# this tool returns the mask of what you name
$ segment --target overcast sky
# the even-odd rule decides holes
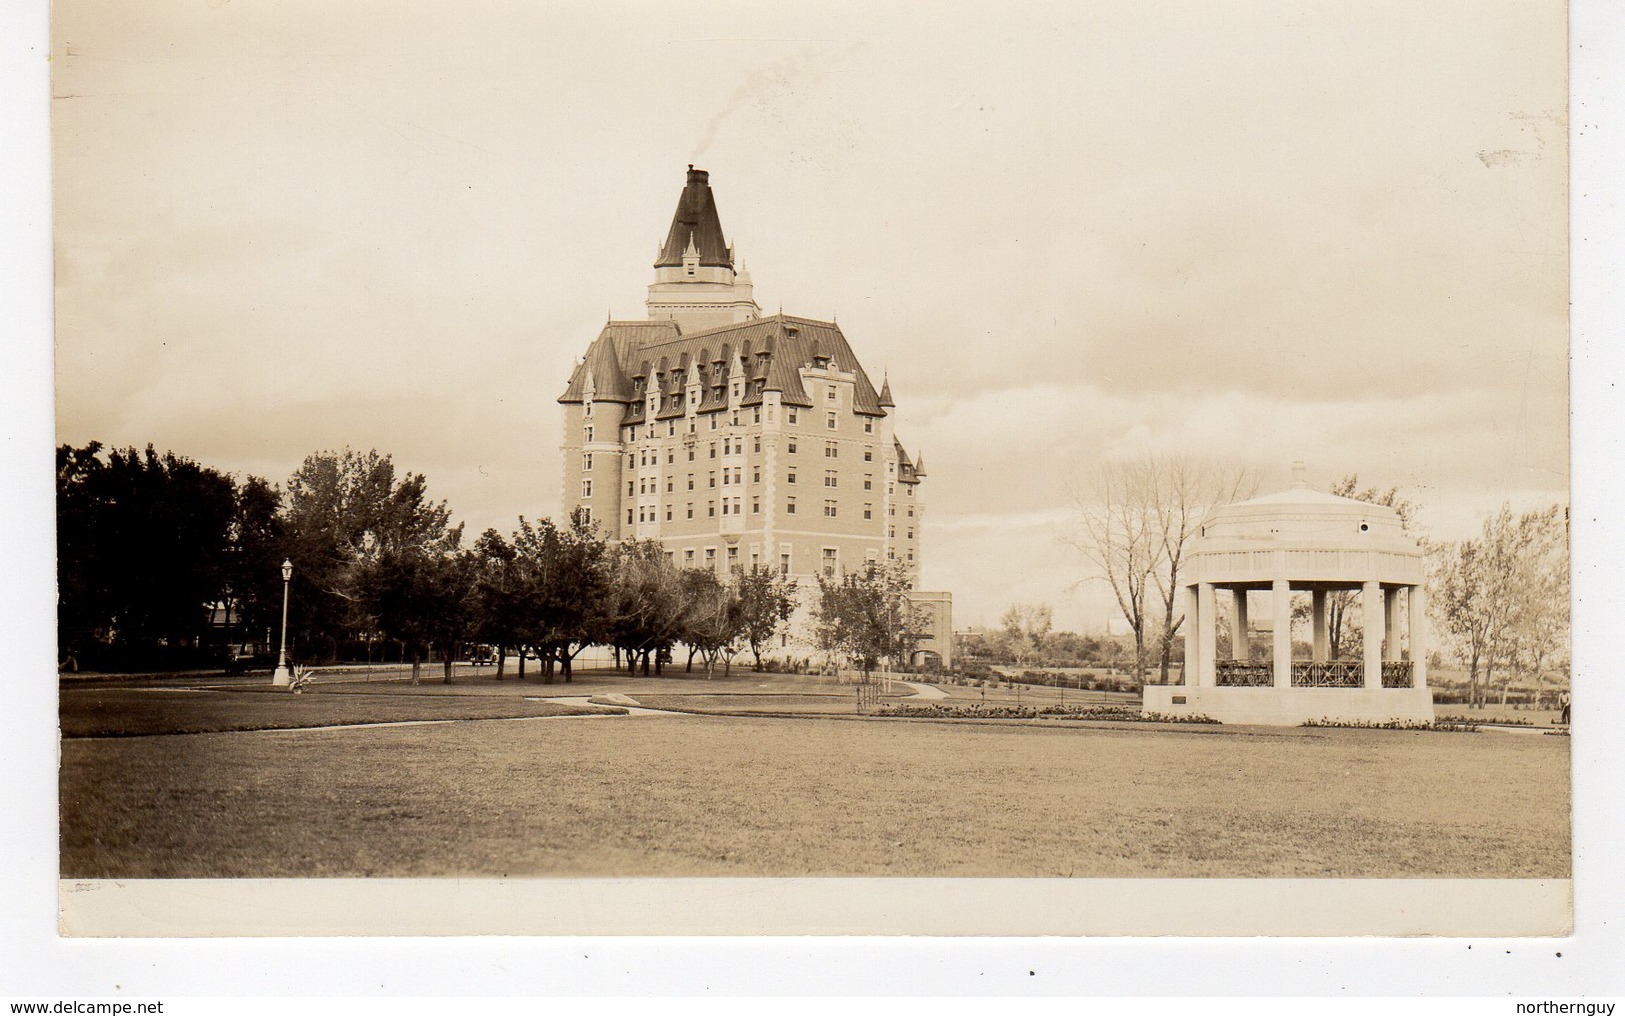
[[[748,265],[765,310],[837,319],[871,374],[890,371],[903,443],[928,461],[924,585],[954,592],[957,624],[990,623],[1013,600],[1050,601],[1062,626],[1098,629],[1111,611],[1082,558],[1064,545],[1070,485],[1096,461],[1154,450],[1193,452],[1257,465],[1266,489],[1285,485],[1297,457],[1320,487],[1350,472],[1418,499],[1433,537],[1467,536],[1504,499],[1526,507],[1567,497],[1567,424],[1564,5],[1550,1],[1331,4],[1132,2],[910,7],[741,5],[336,4],[58,0],[54,56],[59,440],[159,445],[221,468],[283,481],[310,451],[348,446],[389,451],[476,531],[559,510],[558,393],[606,315],[636,319],[689,162],[710,171],[724,228]]]

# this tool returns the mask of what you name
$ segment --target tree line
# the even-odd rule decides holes
[[[115,669],[218,664],[228,644],[275,645],[281,623],[284,558],[290,563],[288,640],[293,657],[309,662],[375,656],[391,645],[418,670],[433,652],[450,678],[452,663],[471,642],[498,647],[499,676],[509,650],[538,658],[545,680],[571,677],[571,663],[586,645],[610,645],[631,665],[657,674],[679,643],[708,670],[749,649],[757,662],[795,608],[795,580],[755,566],[728,576],[679,568],[655,541],[607,542],[578,514],[564,523],[520,518],[511,535],[488,529],[467,546],[445,503],[430,500],[423,474],[398,474],[389,455],[346,451],[311,454],[281,488],[253,475],[241,480],[168,451],[106,448],[94,443],[57,448],[59,654],[65,665]]]

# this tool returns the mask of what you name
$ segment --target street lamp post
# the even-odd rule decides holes
[[[288,667],[286,647],[289,594],[289,585],[293,569],[290,560],[285,559],[281,567],[282,576],[284,580],[284,591],[280,648],[278,665],[273,676],[273,686],[291,686],[291,674]]]

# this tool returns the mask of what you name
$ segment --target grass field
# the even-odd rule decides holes
[[[1566,877],[1569,872],[1569,741],[1533,735],[1209,727],[1179,730],[748,716],[636,716],[601,719],[65,740],[62,758],[62,877],[842,875],[1328,877]],[[244,707],[397,710],[513,707],[522,694],[693,693],[718,681],[603,676],[565,685],[418,689],[422,695],[350,687],[299,696],[148,692],[178,711]],[[808,691],[803,679],[752,676],[736,682],[757,695]]]
[[[65,738],[133,736],[319,727],[333,725],[455,719],[484,719],[573,715],[604,711],[527,700],[516,695],[504,697],[438,694],[404,694],[411,689],[394,685],[382,687],[379,694],[362,696],[317,689],[294,695],[282,690],[240,688],[224,691],[174,689],[106,688],[66,689],[60,701],[60,728]]]

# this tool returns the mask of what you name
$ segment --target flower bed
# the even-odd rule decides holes
[[[1144,712],[1133,706],[1076,706],[1054,705],[1031,707],[1007,705],[972,705],[964,706],[935,704],[917,705],[899,703],[882,705],[875,714],[879,716],[909,718],[992,719],[1037,719],[1048,718],[1145,722],[1214,724],[1218,721],[1204,715],[1174,715]]]
[[[1317,720],[1312,719],[1303,722],[1301,726],[1310,727],[1376,729],[1473,733],[1479,732],[1479,726],[1476,722],[1456,717],[1447,717],[1428,722],[1405,720],[1393,720],[1378,722],[1363,720],[1334,720],[1324,717]]]

